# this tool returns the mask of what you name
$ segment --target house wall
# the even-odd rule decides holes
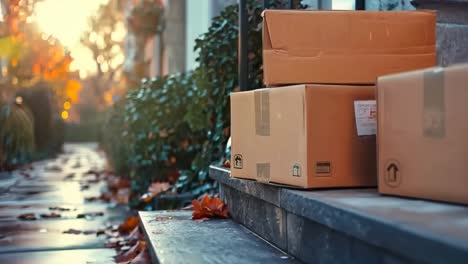
[[[227,6],[238,2],[235,0],[186,0],[186,27],[186,70],[189,71],[194,69],[199,65],[195,60],[199,54],[193,50],[195,41],[198,38],[204,33],[208,31],[212,18],[219,15],[222,10]]]

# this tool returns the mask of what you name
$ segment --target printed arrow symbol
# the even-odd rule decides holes
[[[399,170],[397,166],[393,163],[391,164],[387,167],[387,173],[393,176],[391,179],[391,181],[396,181],[397,177],[397,174]]]

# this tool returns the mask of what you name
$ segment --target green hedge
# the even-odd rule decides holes
[[[208,31],[197,39],[194,49],[199,52],[198,61],[201,65],[193,72],[156,78],[142,81],[141,86],[131,91],[108,111],[102,134],[103,146],[117,174],[132,176],[133,190],[137,193],[143,192],[152,181],[170,181],[177,193],[191,193],[196,196],[208,191],[213,187],[207,177],[209,165],[213,163],[223,163],[226,143],[230,135],[230,112],[229,97],[231,92],[238,90],[238,4],[227,7],[218,17],[214,17]],[[257,1],[249,1],[249,8],[249,86],[253,89],[261,87],[262,83],[261,20],[262,5]]]

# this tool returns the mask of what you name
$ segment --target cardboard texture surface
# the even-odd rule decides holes
[[[231,173],[233,177],[254,179],[262,182],[280,184],[304,188],[352,187],[361,186],[375,186],[377,182],[375,152],[375,136],[358,136],[354,111],[354,102],[358,100],[375,100],[375,86],[305,85],[297,85],[288,87],[233,93],[231,97],[231,106],[232,168]],[[236,167],[236,156],[238,161]]]
[[[364,11],[318,11],[266,10],[264,13],[263,30],[264,83],[272,86],[290,84],[319,83],[336,84],[374,84],[378,76],[436,66],[435,32],[436,18],[435,12],[429,11],[390,11],[386,12]]]
[[[442,68],[433,68],[400,74],[385,76],[378,79],[378,145],[379,189],[380,193],[468,204],[468,64]]]

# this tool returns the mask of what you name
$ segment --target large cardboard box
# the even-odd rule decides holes
[[[394,75],[385,76],[378,79],[378,157],[379,191],[384,194],[389,194],[468,204],[468,64],[444,68],[434,68]]]
[[[435,32],[436,24],[435,12],[429,11],[316,11],[266,10],[263,15],[263,52],[264,80],[265,84],[273,86],[289,84],[319,83],[336,84],[375,84],[377,77],[383,75],[436,66]]]
[[[355,115],[355,101],[364,100],[364,103],[375,99],[375,86],[302,85],[234,93],[231,97],[231,138],[232,167],[231,172],[233,177],[253,179],[258,181],[307,188],[370,186],[377,186],[376,167],[375,122],[373,136],[358,136]],[[364,122],[364,132],[359,132],[367,135]]]

